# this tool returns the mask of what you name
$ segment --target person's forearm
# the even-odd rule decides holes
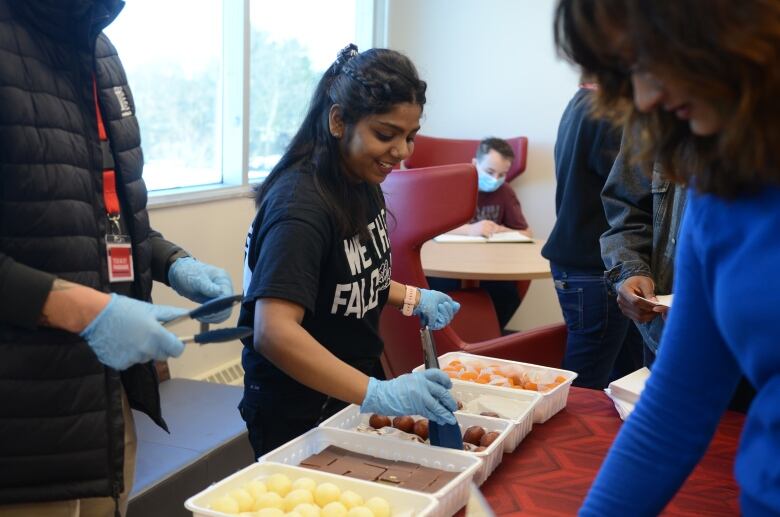
[[[534,237],[533,236],[533,233],[529,226],[527,229],[513,229],[513,228],[502,225],[501,224],[498,231],[503,232],[516,231],[530,238]]]
[[[469,224],[465,224],[463,225],[458,227],[446,233],[448,233],[460,235],[470,235],[471,233],[471,229],[473,225]]]
[[[407,285],[391,280],[388,296],[388,304],[399,309],[403,307]],[[416,289],[415,298],[415,306],[419,303],[420,294],[419,289]]]
[[[110,301],[110,295],[88,287],[58,279],[56,279],[53,284],[42,310],[39,323],[44,326],[62,329],[74,333],[79,333],[91,322]]]
[[[264,326],[262,335],[255,335],[255,348],[278,368],[297,381],[314,390],[343,401],[360,405],[365,398],[369,377],[355,368],[340,360],[318,342],[297,322],[290,320],[283,320]]]

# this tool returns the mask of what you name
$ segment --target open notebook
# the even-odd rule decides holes
[[[434,238],[434,241],[442,243],[458,243],[481,242],[528,243],[532,243],[533,239],[517,231],[509,231],[507,232],[499,232],[494,234],[490,237],[463,235],[452,234],[450,233],[440,235]]]

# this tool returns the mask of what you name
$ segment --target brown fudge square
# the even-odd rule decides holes
[[[300,465],[303,466],[315,468],[321,468],[330,464],[337,460],[339,456],[331,451],[331,446],[322,451],[307,458],[301,461]]]
[[[429,485],[425,491],[433,493],[441,489],[459,474],[458,472],[439,471],[440,473],[438,477]]]
[[[350,468],[350,471],[344,474],[346,476],[365,480],[374,481],[384,475],[386,469],[369,465],[364,463],[361,463]]]
[[[401,486],[408,489],[423,491],[427,491],[427,487],[440,477],[443,471],[420,466],[409,479],[403,482]]]
[[[350,471],[354,466],[354,462],[351,458],[347,457],[342,457],[329,464],[321,468],[322,471],[337,474],[342,475]]]
[[[386,482],[402,484],[409,480],[413,475],[414,471],[407,469],[400,469],[395,467],[391,467],[385,471],[379,479],[382,481]]]

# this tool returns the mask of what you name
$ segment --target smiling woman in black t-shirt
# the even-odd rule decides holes
[[[460,306],[443,293],[403,285],[391,280],[390,245],[383,194],[379,185],[399,162],[411,154],[425,99],[426,86],[407,57],[391,50],[373,49],[360,54],[354,44],[345,48],[320,80],[303,123],[282,158],[256,195],[258,211],[247,239],[245,297],[239,324],[254,327],[254,339],[246,341],[242,361],[245,371],[245,394],[239,408],[248,428],[250,440],[258,456],[305,432],[349,402],[361,404],[363,411],[391,415],[418,414],[443,423],[454,423],[455,402],[449,393],[450,379],[440,370],[405,375],[386,382],[369,376],[379,370],[379,357],[383,346],[378,330],[380,313],[386,302],[420,318],[434,330],[446,326]]]

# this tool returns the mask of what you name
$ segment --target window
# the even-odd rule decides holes
[[[134,0],[127,3],[119,17],[105,30],[117,49],[125,67],[133,95],[140,127],[145,162],[144,177],[149,190],[154,190],[222,183],[220,121],[222,51],[221,4],[213,0]]]
[[[318,79],[334,60],[339,50],[356,39],[356,0],[330,0],[326,2],[309,0],[287,0],[283,2],[268,0],[252,0],[250,4],[251,49],[250,54],[250,76],[249,180],[263,179],[278,161],[301,122]]]
[[[126,4],[121,14],[106,30],[123,61],[132,91],[140,126],[145,161],[144,178],[150,191],[185,187],[222,186],[241,186],[264,178],[276,163],[302,120],[316,82],[346,44],[356,42],[362,50],[373,46],[375,4],[382,6],[384,0],[235,0],[134,0]]]

